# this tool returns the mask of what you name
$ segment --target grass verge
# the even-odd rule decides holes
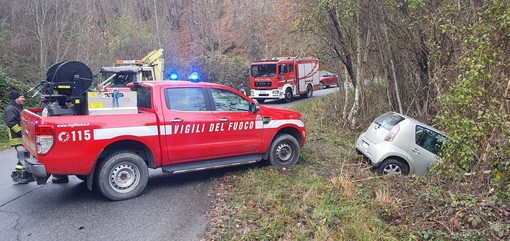
[[[220,184],[215,190],[215,200],[208,214],[210,220],[205,240],[496,240],[507,239],[510,234],[510,212],[508,198],[496,198],[493,182],[476,181],[468,177],[462,181],[432,175],[423,177],[385,177],[377,176],[365,159],[355,154],[354,143],[359,132],[347,130],[339,121],[337,101],[339,96],[331,95],[294,107],[303,114],[308,134],[306,147],[302,150],[300,163],[290,170],[283,170],[269,166],[231,173],[223,177]]]

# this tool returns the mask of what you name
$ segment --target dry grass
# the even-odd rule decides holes
[[[282,171],[272,167],[263,167],[225,176],[216,192],[216,199],[209,213],[210,223],[205,240],[504,240],[509,237],[510,204],[507,199],[494,199],[494,193],[486,184],[467,180],[453,180],[443,176],[409,177],[379,177],[364,158],[355,155],[353,146],[357,133],[341,128],[334,113],[328,112],[319,112],[320,122],[314,109],[331,109],[334,102],[330,99],[324,99],[299,108],[304,116],[308,132],[307,144],[302,152],[303,160],[290,171]]]

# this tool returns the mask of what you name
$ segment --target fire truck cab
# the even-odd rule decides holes
[[[252,62],[249,70],[250,78],[251,98],[256,99],[259,103],[263,103],[267,99],[283,99],[287,102],[292,101],[293,97],[298,95],[305,98],[309,98],[313,95],[313,91],[319,89],[319,63],[318,59],[309,57],[305,58],[285,57],[266,59]]]

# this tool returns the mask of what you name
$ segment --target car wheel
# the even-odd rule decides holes
[[[265,102],[265,99],[256,99],[258,103],[262,104],[263,103]]]
[[[325,87],[324,83],[322,82],[319,83],[319,88],[322,89],[326,88]]]
[[[83,181],[86,181],[88,176],[86,175],[75,175],[77,178]]]
[[[274,140],[271,145],[269,155],[269,160],[271,165],[283,168],[288,168],[294,165],[298,161],[300,152],[300,147],[298,141],[292,135],[286,134],[278,134]]]
[[[141,157],[132,152],[126,151],[121,151],[112,154],[106,158],[104,162],[99,165],[95,180],[96,182],[96,186],[100,193],[109,199],[114,201],[130,199],[139,195],[144,189],[148,181],[149,174],[147,165]]]
[[[313,96],[313,87],[310,85],[307,86],[306,94],[306,98],[309,98]]]
[[[402,161],[394,159],[386,159],[378,168],[378,173],[382,175],[408,175],[409,173],[409,167]]]
[[[289,103],[290,102],[292,101],[292,92],[290,88],[287,88],[285,92],[285,102]]]

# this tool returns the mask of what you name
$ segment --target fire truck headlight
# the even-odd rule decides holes
[[[274,90],[272,91],[273,95],[278,95],[279,94],[279,90]]]

